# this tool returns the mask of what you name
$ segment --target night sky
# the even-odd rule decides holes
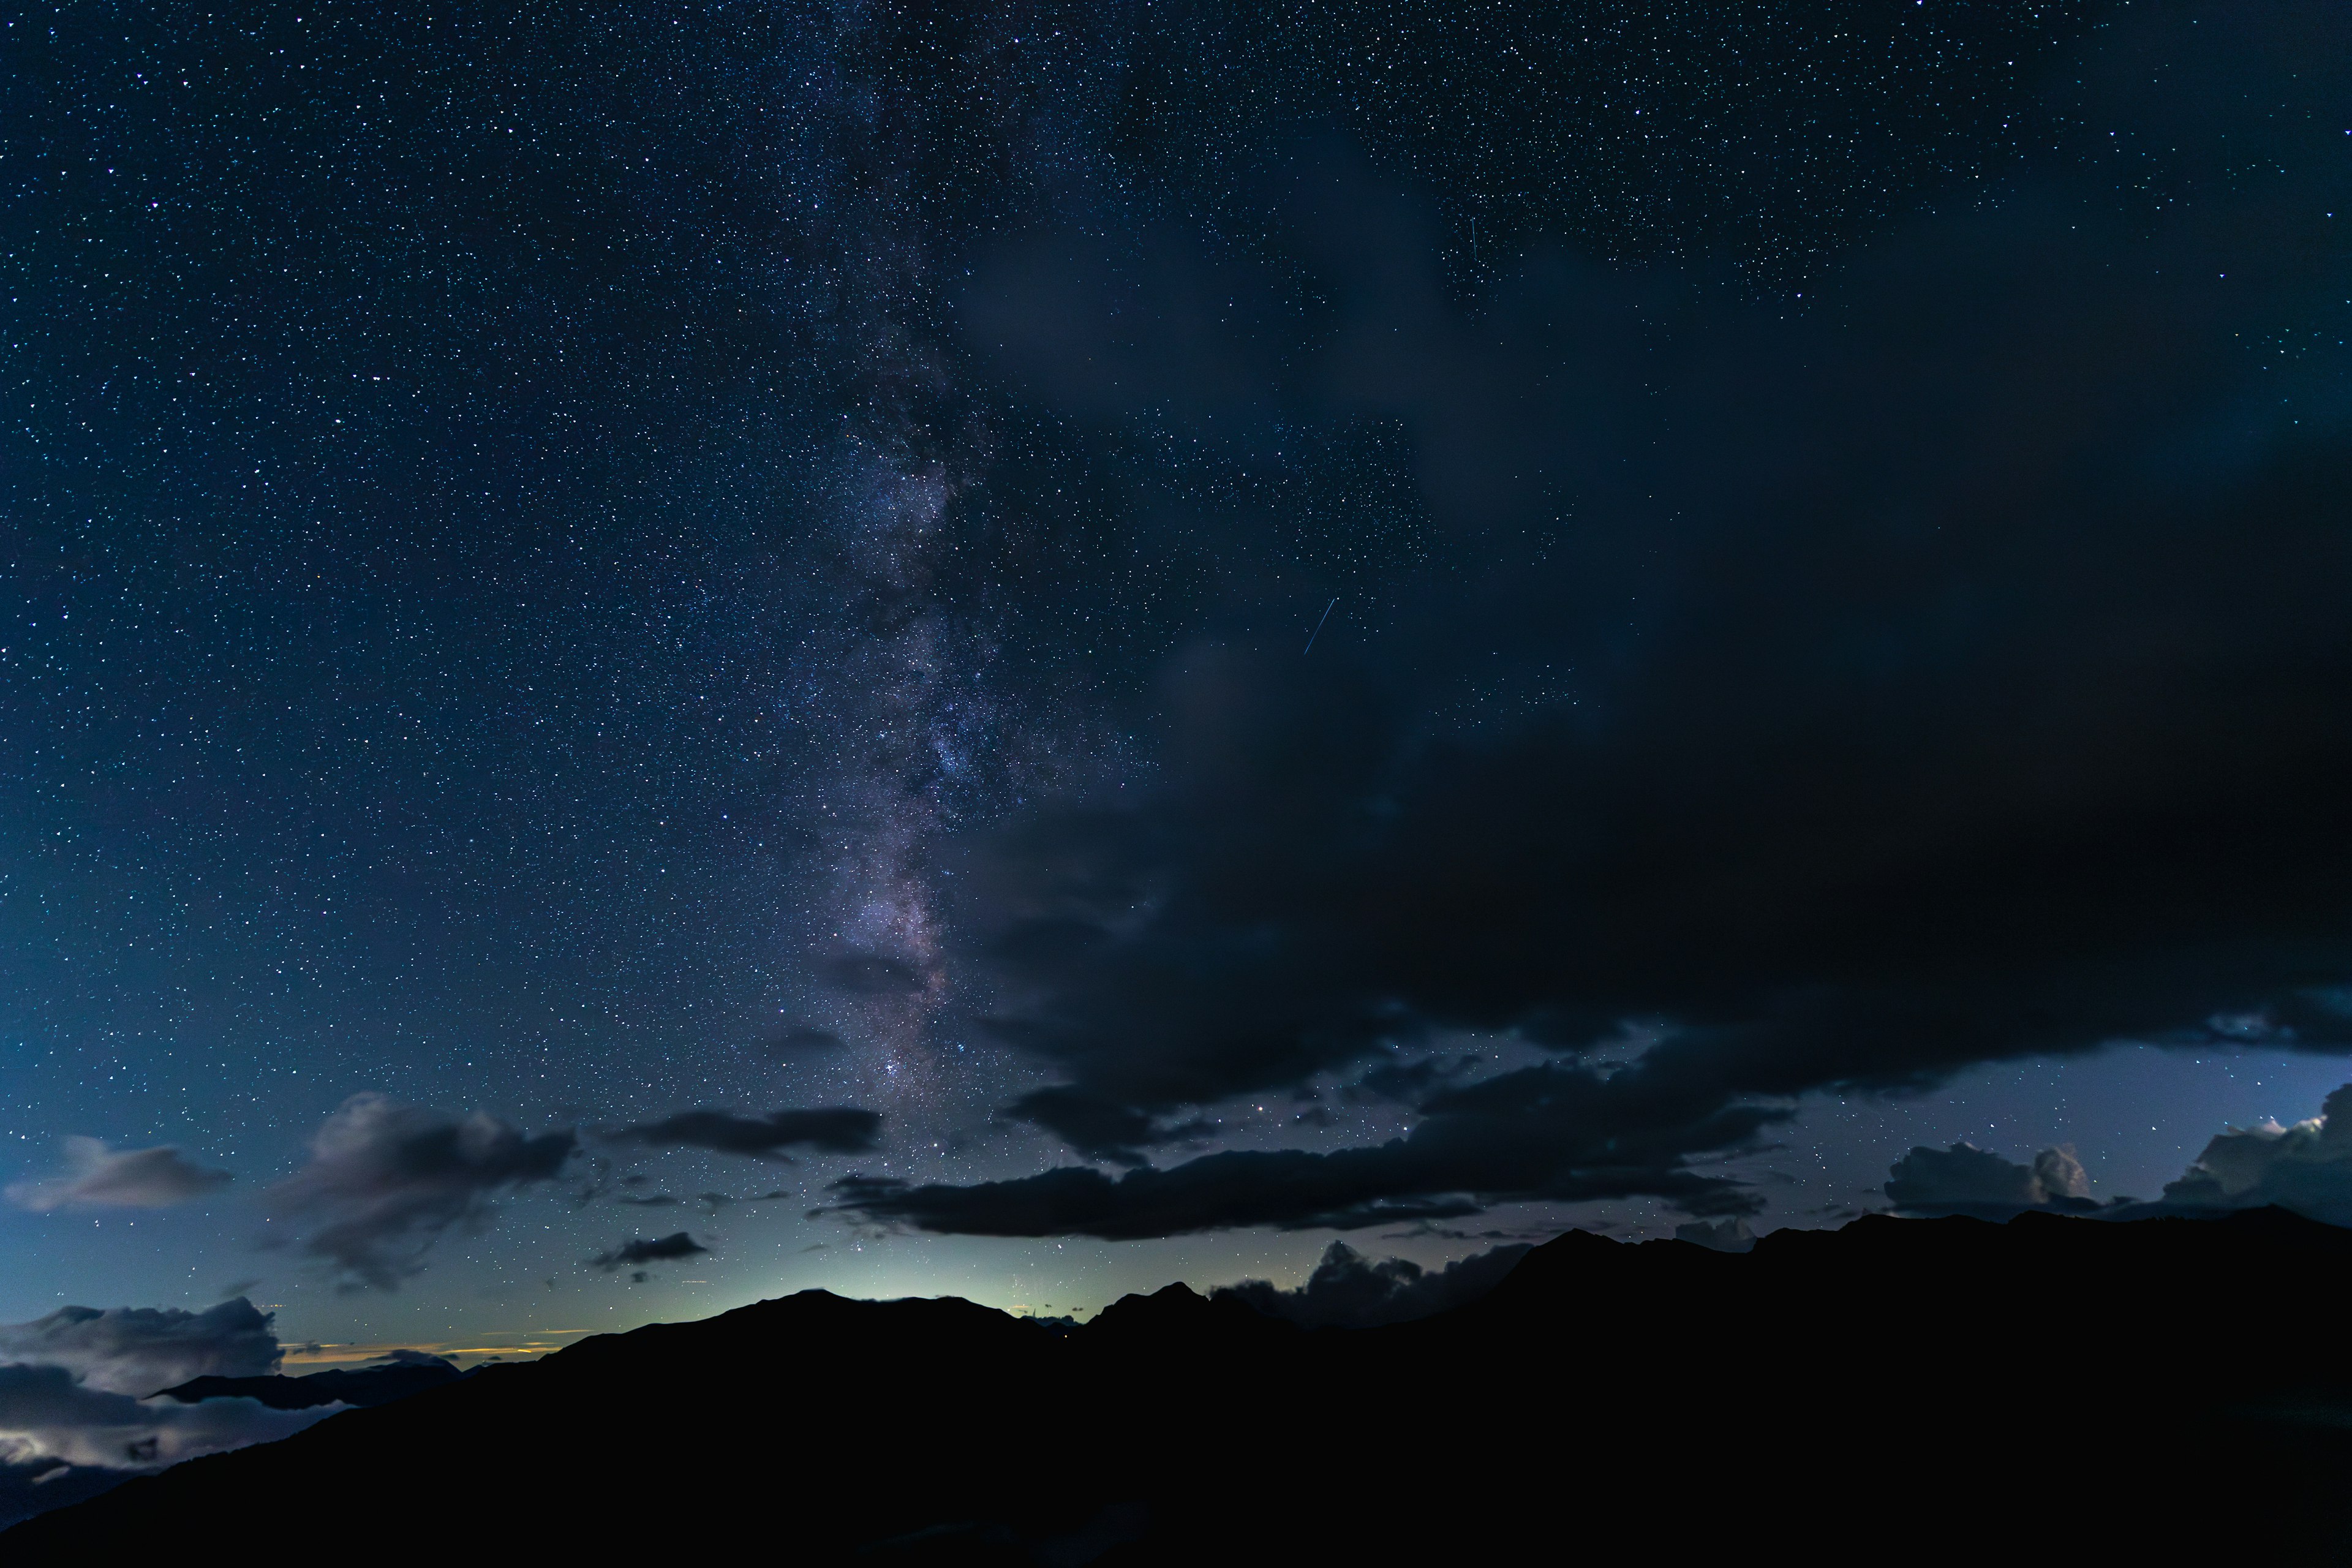
[[[2161,1199],[2224,1127],[2313,1118],[2352,1066],[2352,36],[2336,6],[1909,3],[1270,5],[1129,0],[1087,6],[81,5],[15,14],[0,51],[0,1322],[79,1304],[196,1309],[245,1294],[316,1362],[399,1344],[488,1354],[811,1288],[1079,1311],[1170,1280],[1297,1282],[1331,1241],[1430,1265],[1580,1223],[1652,1236],[1694,1222],[1818,1226],[1885,1206],[1890,1164],[1963,1140],[2018,1163],[2071,1143],[2093,1199]]]

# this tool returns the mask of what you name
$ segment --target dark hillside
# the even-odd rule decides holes
[[[205,1542],[363,1541],[385,1557],[751,1549],[791,1562],[1501,1562],[1631,1547],[1668,1559],[1767,1550],[1931,1561],[2062,1550],[2116,1562],[2231,1540],[2335,1562],[2351,1546],[2352,1396],[2339,1324],[2352,1274],[2352,1234],[2267,1210],[2215,1221],[1864,1220],[1837,1232],[1776,1232],[1742,1257],[1670,1241],[1628,1246],[1574,1232],[1534,1251],[1483,1301],[1389,1329],[1306,1331],[1179,1286],[1121,1301],[1067,1335],[957,1300],[852,1302],[819,1291],[584,1342],[532,1365],[499,1366],[379,1408],[346,1413],[285,1442],[194,1461],[24,1524],[0,1540],[8,1563],[121,1561]]]

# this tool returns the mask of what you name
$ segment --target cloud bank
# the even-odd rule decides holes
[[[244,1398],[214,1399],[189,1405],[172,1400],[150,1401],[89,1387],[58,1365],[0,1364],[0,1463],[22,1467],[46,1460],[115,1468],[156,1468],[191,1458],[288,1436],[341,1408],[339,1405],[281,1412]]]
[[[154,1469],[186,1458],[290,1435],[341,1406],[290,1412],[270,1410],[249,1399],[211,1399],[191,1405],[148,1396],[200,1376],[254,1377],[278,1372],[282,1352],[268,1317],[240,1298],[195,1313],[179,1309],[68,1307],[28,1323],[0,1326],[0,1525],[94,1494],[130,1472]]]
[[[1002,277],[980,270],[969,316],[1009,334],[1041,312],[982,309],[997,288],[1059,300],[1049,336],[1004,349],[1029,394],[1106,429],[1198,407],[1202,441],[1273,440],[1287,419],[1393,418],[1410,434],[1436,551],[1459,569],[1385,582],[1379,635],[1327,632],[1311,658],[1246,618],[1171,661],[1155,706],[1167,739],[1154,788],[1037,813],[974,848],[959,912],[994,1000],[986,1025],[1057,1080],[1008,1108],[1124,1175],[1082,1168],[958,1188],[853,1178],[835,1194],[844,1211],[928,1230],[1139,1237],[1241,1225],[1343,1226],[1531,1197],[1651,1196],[1705,1216],[1750,1203],[1696,1163],[1738,1148],[1799,1094],[1924,1085],[1975,1062],[2088,1051],[2120,1038],[2187,1045],[2249,1037],[2298,1049],[2352,1049],[2352,409],[2341,346],[2352,187],[2336,108],[2352,91],[2352,19],[2338,8],[2282,6],[2121,17],[2053,79],[2045,150],[2001,183],[1895,222],[1803,296],[1758,303],[1698,276],[1538,253],[1465,311],[1447,292],[1427,211],[1338,159],[1295,158],[1265,205],[1281,267],[1170,241],[1133,277],[1081,234],[1043,237]],[[1484,1034],[1558,1053],[1551,1078],[1507,1075],[1429,1095],[1410,1134],[1381,1146],[1155,1160],[1200,1135],[1199,1109],[1346,1072],[1383,1048]],[[1202,298],[1315,282],[1317,305],[1202,321],[1186,355],[1118,357],[1159,276],[1191,266]],[[1948,1150],[1903,1175],[1919,1190],[2066,1198],[2063,1169],[2011,1179]],[[1655,1021],[1655,1043],[1622,1071],[1599,1068],[1627,1020]],[[1131,365],[1109,401],[1089,361]]]
[[[1962,1141],[1943,1151],[1916,1146],[1893,1165],[1884,1192],[1895,1207],[1918,1214],[1972,1214],[1999,1219],[2030,1207],[2054,1207],[2080,1213],[2093,1208],[2089,1178],[2072,1144],[2040,1151],[2030,1165],[2018,1163]]]
[[[2251,1128],[2230,1128],[2212,1138],[2188,1169],[2152,1203],[2119,1198],[2102,1204],[2091,1199],[2089,1178],[2071,1144],[2044,1149],[2027,1165],[1961,1142],[1946,1150],[1916,1148],[1892,1166],[1885,1194],[1899,1210],[1918,1215],[1963,1214],[2000,1220],[2030,1208],[2048,1208],[2126,1220],[2166,1214],[2199,1215],[2274,1205],[2327,1224],[2352,1227],[2352,1083],[2327,1095],[2319,1114],[2287,1127],[2270,1121]]]
[[[34,1321],[0,1327],[0,1360],[57,1366],[92,1389],[142,1397],[201,1375],[253,1376],[277,1373],[282,1354],[270,1316],[240,1297],[197,1312],[179,1309],[66,1307]]]

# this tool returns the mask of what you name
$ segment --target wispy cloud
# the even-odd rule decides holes
[[[82,1206],[161,1208],[192,1201],[221,1189],[233,1180],[229,1172],[197,1166],[171,1145],[132,1150],[113,1150],[95,1137],[68,1136],[64,1142],[68,1170],[58,1176],[10,1184],[5,1194],[11,1203],[35,1212]]]

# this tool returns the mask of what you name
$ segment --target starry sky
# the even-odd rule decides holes
[[[1813,1225],[1879,1206],[1889,1163],[1915,1144],[2076,1148],[2096,1194],[2155,1197],[2224,1125],[2314,1116],[2352,1050],[2352,568],[2347,39],[2328,8],[2025,4],[796,5],[79,5],[15,12],[0,41],[0,1315],[251,1296],[318,1360],[400,1342],[487,1354],[819,1286],[1072,1311],[1172,1280],[1297,1279],[1333,1237],[1428,1264],[1579,1222],[1659,1235],[1695,1216]]]

